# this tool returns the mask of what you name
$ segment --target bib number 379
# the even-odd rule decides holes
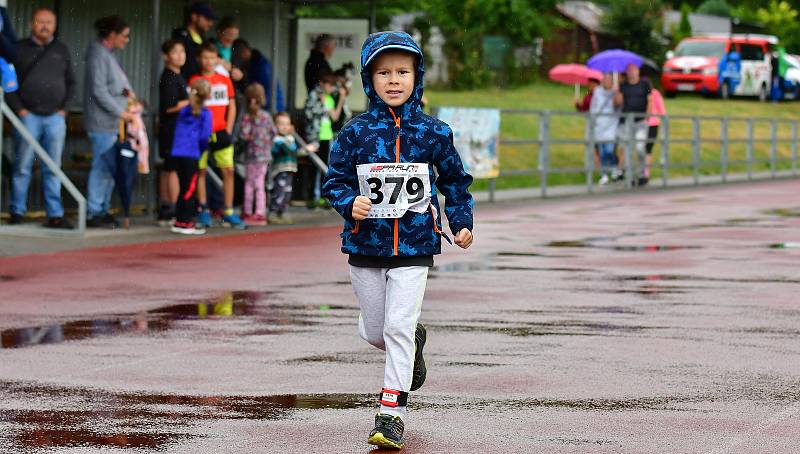
[[[357,170],[361,195],[369,198],[372,203],[372,207],[367,218],[395,218],[402,217],[407,211],[424,212],[430,200],[431,192],[431,187],[427,164],[391,164],[367,164],[359,165]]]

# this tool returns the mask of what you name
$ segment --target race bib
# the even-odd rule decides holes
[[[212,84],[210,98],[204,102],[205,106],[225,106],[229,105],[228,87],[224,84]]]
[[[357,165],[357,173],[359,184],[360,194],[370,199],[373,205],[366,218],[401,218],[408,210],[420,213],[425,212],[428,208],[432,192],[428,164],[406,163],[374,163]]]

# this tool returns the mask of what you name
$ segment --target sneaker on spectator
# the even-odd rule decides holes
[[[245,216],[243,220],[246,225],[251,226],[267,226],[267,220],[265,216],[259,215],[252,215],[250,216]]]
[[[328,209],[332,207],[331,206],[327,199],[323,198],[320,198],[317,202],[317,206],[320,208],[324,209]]]
[[[23,216],[19,214],[15,213],[11,213],[10,217],[9,224],[14,225],[18,225],[23,223]]]
[[[114,216],[109,213],[107,213],[103,216],[102,221],[103,227],[109,228],[111,229],[115,229],[120,227],[120,223],[116,220]]]
[[[86,225],[89,228],[99,228],[103,227],[103,221],[102,217],[98,216],[87,218]]]
[[[598,184],[602,186],[607,185],[609,182],[609,178],[607,174],[603,174],[599,180]]]
[[[238,230],[243,230],[247,229],[247,226],[236,213],[232,213],[234,214],[223,216],[222,220],[224,225],[228,227],[231,227]]]
[[[208,228],[212,226],[212,220],[211,213],[207,210],[202,210],[198,215],[197,220],[196,227],[203,228]]]
[[[279,214],[275,213],[270,213],[268,216],[268,220],[269,224],[273,224],[278,225],[283,224],[283,220],[281,216]]]
[[[75,227],[68,221],[62,217],[53,217],[47,219],[47,221],[42,225],[47,228],[62,229],[72,229]]]
[[[187,235],[201,235],[206,233],[206,229],[196,227],[192,222],[186,223],[175,222],[171,228],[171,232],[175,233]]]

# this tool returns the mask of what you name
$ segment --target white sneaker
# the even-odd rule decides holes
[[[598,184],[603,186],[608,184],[609,182],[609,178],[607,174],[603,174],[599,180]]]
[[[193,226],[179,226],[173,225],[171,228],[171,232],[176,233],[187,235],[201,235],[206,233],[206,230],[202,228],[197,228]]]

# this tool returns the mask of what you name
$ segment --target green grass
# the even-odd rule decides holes
[[[426,90],[426,94],[432,107],[450,106],[563,111],[574,111],[573,104],[574,88],[550,83],[539,83],[534,85],[508,89],[487,89],[471,91]],[[746,139],[746,118],[800,119],[800,102],[764,103],[748,98],[725,100],[686,95],[665,100],[668,115],[683,115],[725,117],[733,118],[729,125],[730,138]],[[500,170],[537,169],[539,145],[503,145],[503,140],[538,139],[538,117],[534,115],[504,113],[501,118]],[[551,139],[583,140],[584,118],[577,116],[554,116],[551,120]],[[552,145],[551,150],[551,167],[568,168],[583,168],[585,151],[583,145]],[[699,173],[706,175],[720,173],[719,163],[721,144],[712,142],[702,142],[700,152],[702,165]],[[513,188],[539,186],[539,175],[501,176],[497,181],[497,188]],[[689,166],[692,162],[691,144],[672,144],[669,151],[671,164]],[[692,135],[692,120],[675,119],[670,122],[670,139],[690,139]],[[700,135],[703,140],[721,138],[721,124],[719,120],[700,120]],[[548,185],[585,183],[585,174],[556,174],[548,176]],[[729,145],[729,160],[745,160],[747,148],[743,142]],[[757,121],[754,125],[754,138],[759,139],[770,139],[770,123]],[[770,159],[769,143],[757,143],[754,148],[755,159]],[[791,125],[778,123],[777,134],[778,139],[791,139]],[[778,143],[778,159],[791,159],[790,143]],[[670,177],[692,175],[692,169],[670,169]],[[746,172],[745,165],[730,165],[729,172]],[[754,171],[769,170],[768,162],[754,165]],[[659,162],[662,151],[658,143],[655,148],[655,163]],[[477,190],[486,189],[486,181],[477,181],[473,188]],[[653,177],[659,177],[661,173],[656,163],[653,170]],[[790,168],[789,162],[781,162],[778,169]]]

